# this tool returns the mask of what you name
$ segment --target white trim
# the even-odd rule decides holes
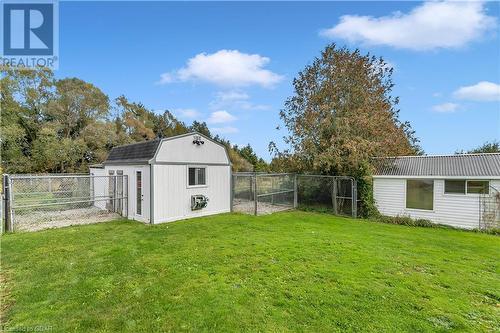
[[[400,175],[373,175],[372,178],[387,179],[450,179],[455,180],[453,179],[462,180],[489,180],[487,181],[496,180],[500,180],[500,176],[422,176]]]
[[[207,165],[199,164],[189,164],[187,165],[186,166],[186,171],[187,177],[186,188],[207,188],[208,186],[208,169],[209,169]],[[195,185],[189,185],[189,168],[202,169],[202,167],[205,171],[205,184]],[[198,176],[198,175],[195,171],[195,183]]]

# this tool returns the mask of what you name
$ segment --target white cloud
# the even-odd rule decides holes
[[[474,85],[461,87],[453,93],[454,97],[461,99],[467,100],[478,101],[500,101],[500,85],[492,82],[485,81],[481,81]]]
[[[243,100],[247,100],[251,97],[249,95],[243,92],[235,91],[226,91],[224,92],[218,92],[216,95],[217,100],[221,101],[222,102],[229,102]]]
[[[459,104],[453,103],[447,102],[449,103],[446,103],[435,105],[432,107],[433,111],[443,113],[452,113],[456,111],[459,107]]]
[[[174,114],[181,116],[179,117],[188,118],[196,118],[202,115],[196,109],[188,108],[182,109],[182,108],[180,109],[175,109],[173,110]]]
[[[251,54],[243,53],[237,50],[220,50],[211,54],[201,53],[189,59],[184,67],[172,72],[161,74],[159,83],[164,84],[176,81],[187,81],[191,80],[208,82],[223,86],[234,86],[236,87],[254,85],[259,85],[263,87],[272,87],[284,78],[283,77],[269,70],[264,68],[270,61],[269,57],[265,57],[258,54]]]
[[[158,84],[165,84],[170,83],[175,81],[175,80],[174,76],[170,73],[164,73],[160,75],[160,80],[155,83]]]
[[[212,131],[216,133],[223,134],[237,133],[238,131],[238,129],[234,127],[228,126],[224,127],[211,128]]]
[[[329,38],[341,38],[353,42],[359,42],[370,45],[384,45],[399,48],[403,48],[415,50],[426,50],[440,48],[454,48],[461,47],[495,29],[497,25],[497,19],[487,15],[483,3],[478,1],[464,2],[445,1],[441,2],[430,1],[415,8],[407,14],[396,12],[389,16],[379,17],[351,15],[341,16],[340,23],[329,29],[322,30],[320,34]]]
[[[210,116],[207,121],[209,123],[215,124],[220,123],[225,123],[235,121],[237,118],[226,111],[222,110],[218,111],[212,112]]]
[[[270,109],[270,106],[261,104],[255,104],[250,101],[250,96],[244,92],[238,91],[225,91],[217,93],[214,100],[210,102],[209,106],[213,110],[221,109],[240,110],[266,110]]]

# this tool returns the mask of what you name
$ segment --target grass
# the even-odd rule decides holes
[[[2,291],[4,298],[4,329],[20,329],[39,327],[57,332],[92,332],[121,331],[125,332],[192,331],[196,332],[275,331],[341,332],[354,331],[393,332],[397,331],[428,332],[468,331],[475,332],[500,330],[500,272],[499,265],[500,238],[496,236],[439,228],[422,228],[383,224],[306,212],[286,212],[258,217],[235,214],[227,214],[153,226],[127,221],[122,221],[29,233],[7,234],[2,239],[2,276],[6,283]]]

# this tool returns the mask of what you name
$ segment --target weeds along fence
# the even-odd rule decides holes
[[[59,174],[57,175],[3,175],[4,213],[4,225],[6,231],[33,231],[58,226],[93,223],[128,215],[127,199],[128,195],[128,180],[126,175],[94,176],[78,174]]]
[[[272,174],[264,173],[234,173],[232,184],[232,207],[233,211],[256,215],[261,215],[294,208],[305,210],[312,210],[354,217],[357,217],[357,185],[354,178],[341,176],[307,175],[303,174],[281,173]]]

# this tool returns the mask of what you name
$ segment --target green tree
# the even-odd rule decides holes
[[[50,103],[47,112],[48,120],[54,120],[60,123],[62,126],[60,135],[65,138],[77,138],[85,127],[96,122],[107,119],[110,110],[109,99],[100,89],[91,84],[76,78],[66,78],[55,82],[56,91]]]
[[[478,147],[468,151],[467,153],[500,153],[500,142],[498,141],[493,141],[491,142],[486,142],[482,145]]]
[[[37,138],[37,134],[45,122],[47,106],[53,95],[53,75],[51,71],[43,68],[38,68],[34,70],[17,69],[2,67],[0,83],[0,106],[2,119],[0,130],[2,154],[2,170],[9,173],[22,172],[32,172],[33,166],[30,156],[33,145]]]
[[[327,46],[313,62],[305,67],[293,81],[295,94],[287,99],[284,108],[280,111],[280,116],[289,134],[283,139],[290,147],[289,151],[280,152],[272,142],[269,147],[281,161],[287,160],[291,168],[297,171],[337,175],[351,175],[357,177],[361,185],[360,194],[363,200],[370,206],[367,210],[372,210],[369,172],[370,158],[377,156],[409,155],[420,153],[418,142],[409,124],[398,119],[398,98],[392,96],[393,83],[392,78],[393,71],[382,58],[377,58],[368,54],[363,56],[359,50],[351,51],[344,47],[339,49],[334,43]]]
[[[239,153],[245,159],[252,164],[254,171],[259,172],[264,172],[268,171],[269,167],[267,163],[261,158],[257,156],[257,155],[253,149],[250,145],[251,144],[248,144],[239,150],[238,147],[234,147]]]
[[[213,137],[206,123],[207,122],[199,122],[195,120],[190,127],[190,131],[195,131],[206,136],[210,138],[214,138]],[[217,140],[215,141],[221,141],[219,140],[221,139]]]

